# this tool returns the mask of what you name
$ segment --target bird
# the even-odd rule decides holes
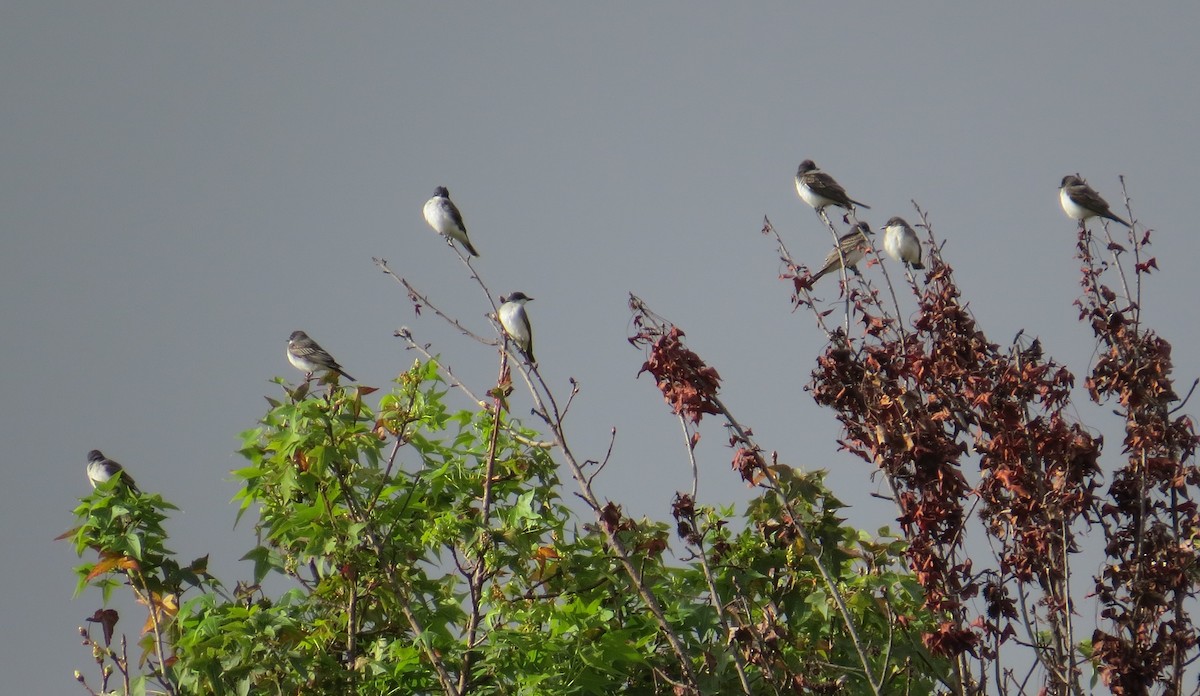
[[[88,454],[88,462],[86,466],[86,474],[93,488],[99,484],[109,481],[113,476],[120,475],[123,481],[133,493],[140,494],[140,490],[132,478],[119,463],[108,458],[100,451],[93,449]]]
[[[884,224],[884,250],[892,259],[904,263],[914,269],[919,270],[925,269],[921,259],[921,244],[916,233],[903,218],[894,215]]]
[[[870,206],[850,198],[843,187],[839,184],[828,174],[818,168],[813,161],[805,159],[799,166],[795,179],[796,190],[802,200],[819,212],[831,204],[851,211],[856,205],[868,210]]]
[[[456,206],[450,199],[448,189],[442,185],[435,188],[434,195],[424,204],[423,215],[428,224],[439,234],[450,240],[458,241],[472,257],[480,255],[470,242],[461,213]]]
[[[855,267],[858,262],[862,260],[871,247],[869,236],[874,233],[865,222],[856,222],[850,231],[838,240],[838,246],[825,258],[822,268],[811,278],[814,282],[829,273],[836,271],[841,268],[844,263],[847,268],[857,273]]]
[[[1093,189],[1078,176],[1069,174],[1063,177],[1060,187],[1060,203],[1067,216],[1080,222],[1081,227],[1086,219],[1097,216],[1117,222],[1127,227],[1131,227],[1130,223],[1111,212],[1109,204]]]
[[[506,297],[500,297],[501,304],[498,311],[498,317],[503,328],[508,335],[528,358],[530,363],[537,363],[536,359],[533,354],[533,342],[531,325],[524,307],[525,303],[534,299],[517,290]]]
[[[353,377],[346,373],[333,357],[303,331],[297,330],[290,335],[287,348],[287,358],[292,365],[306,373],[306,378],[310,378],[315,371],[322,370],[335,372],[343,376],[350,381],[355,381]]]

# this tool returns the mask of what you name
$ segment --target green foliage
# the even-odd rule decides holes
[[[371,408],[363,401],[374,389],[332,387],[324,394],[285,385],[257,427],[242,434],[239,515],[253,517],[260,544],[246,553],[254,578],[228,592],[196,562],[183,569],[172,560],[161,525],[169,506],[156,495],[103,486],[77,507],[76,549],[100,551],[102,562],[79,568],[80,586],[96,585],[108,596],[124,582],[151,601],[165,640],[148,642],[151,675],[170,694],[426,693],[539,694],[671,693],[676,658],[596,522],[582,522],[563,501],[557,463],[535,433],[496,408],[451,412],[438,366],[432,361],[414,366]],[[861,692],[853,646],[816,566],[818,560],[834,574],[887,693],[930,693],[947,666],[929,657],[917,637],[933,620],[920,612],[921,594],[902,564],[903,544],[891,535],[878,539],[843,525],[836,513],[841,506],[814,476],[776,467],[778,489],[753,502],[744,521],[721,509],[696,507],[685,552],[670,553],[670,527],[660,522],[620,520],[618,536],[683,642],[704,693],[742,692],[736,665],[741,658],[754,693],[835,685]],[[779,501],[787,499],[818,548],[795,537]],[[290,578],[291,588],[272,598],[259,584],[272,575]]]

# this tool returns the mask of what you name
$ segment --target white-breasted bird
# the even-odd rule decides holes
[[[916,233],[902,217],[894,216],[884,224],[884,236],[883,240],[884,250],[891,258],[918,270],[924,269],[921,259],[922,253],[920,241]]]
[[[132,478],[119,463],[108,458],[100,450],[91,450],[88,455],[88,462],[86,466],[86,474],[93,488],[98,484],[109,481],[114,476],[120,476],[125,485],[134,493],[140,493],[140,490]]]
[[[824,208],[830,205],[835,205],[851,211],[856,205],[867,210],[870,206],[850,198],[843,187],[839,184],[828,174],[818,168],[813,161],[805,159],[799,166],[795,179],[796,190],[802,200],[819,212]]]
[[[306,373],[306,378],[311,377],[314,372],[318,370],[332,371],[343,376],[350,381],[355,381],[353,377],[346,373],[333,357],[303,331],[296,330],[290,335],[286,352],[289,362],[295,367]]]
[[[1083,225],[1086,219],[1093,217],[1100,217],[1115,221],[1127,227],[1132,226],[1128,222],[1111,212],[1109,204],[1077,175],[1065,175],[1060,185],[1060,203],[1067,216],[1078,221]]]
[[[498,317],[504,330],[522,352],[527,356],[530,363],[537,363],[533,353],[533,341],[531,325],[524,307],[525,303],[534,299],[527,296],[522,292],[516,291],[506,297],[500,297],[501,304],[498,310]]]
[[[872,246],[869,236],[874,233],[865,222],[857,222],[852,226],[851,231],[839,238],[837,247],[827,255],[820,270],[811,278],[814,282],[829,273],[839,270],[844,263],[846,268],[857,273],[856,264],[861,261]]]
[[[448,189],[443,186],[437,186],[433,196],[424,204],[423,213],[425,220],[436,232],[450,240],[458,241],[472,257],[480,255],[470,242],[461,213],[449,197]]]

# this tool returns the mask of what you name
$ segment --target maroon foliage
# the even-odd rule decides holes
[[[683,332],[673,325],[665,330],[646,321],[645,315],[637,313],[639,307],[645,307],[635,298],[631,298],[631,306],[635,301],[635,322],[640,332],[628,340],[635,345],[650,345],[650,354],[639,373],[648,371],[655,379],[658,387],[674,413],[683,415],[694,423],[699,423],[704,414],[715,414],[719,412],[714,400],[720,385],[720,378],[716,370],[706,365],[702,359],[682,343]]]
[[[1170,344],[1142,325],[1138,299],[1142,277],[1158,267],[1155,259],[1140,259],[1150,241],[1150,232],[1128,239],[1128,247],[1109,241],[1105,249],[1113,255],[1110,263],[1096,258],[1091,235],[1081,230],[1078,245],[1084,294],[1077,302],[1081,320],[1089,322],[1100,344],[1098,357],[1085,386],[1097,404],[1114,399],[1125,422],[1124,465],[1112,474],[1108,497],[1100,512],[1105,533],[1107,561],[1095,582],[1104,622],[1093,637],[1094,656],[1103,680],[1114,694],[1146,694],[1156,682],[1164,686],[1164,693],[1180,693],[1187,661],[1194,659],[1198,636],[1184,602],[1195,596],[1196,569],[1199,561],[1193,540],[1200,536],[1200,521],[1194,496],[1200,475],[1194,462],[1197,439],[1191,418],[1173,415],[1172,404],[1180,400],[1173,387]],[[1122,254],[1133,253],[1135,282],[1132,295],[1119,261]],[[1102,282],[1115,267],[1123,289],[1117,293]]]

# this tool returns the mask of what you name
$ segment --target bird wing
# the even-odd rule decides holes
[[[302,359],[305,359],[316,364],[327,366],[336,365],[331,355],[313,341],[312,343],[298,345],[293,347],[293,352]]]
[[[1068,193],[1074,202],[1078,205],[1099,214],[1101,214],[1109,212],[1109,204],[1094,190],[1085,184],[1081,184],[1071,188]]]
[[[455,225],[464,232],[466,232],[466,228],[461,214],[456,206],[449,198],[445,198],[442,202],[442,205],[446,213]]]
[[[804,176],[805,185],[815,193],[823,197],[848,206],[851,202],[844,188],[825,172],[807,172]]]

